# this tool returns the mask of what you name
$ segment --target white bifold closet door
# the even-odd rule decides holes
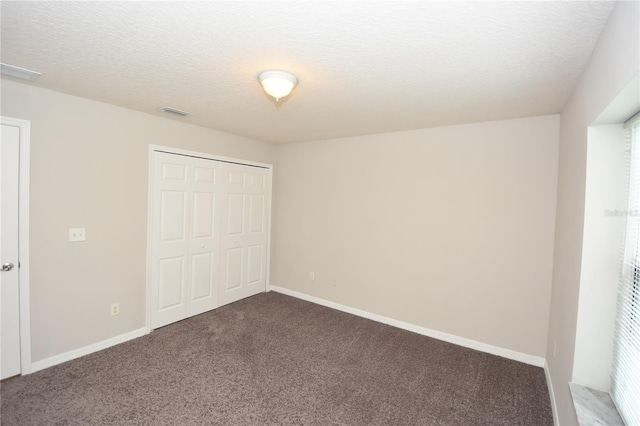
[[[267,200],[269,177],[269,169],[168,153],[154,152],[152,200],[151,277],[150,322],[153,329],[205,312],[220,306],[266,290],[267,228],[268,221]]]
[[[221,243],[220,247],[221,257],[221,270],[219,300],[221,306],[258,293],[265,291],[266,285],[267,217],[267,204],[266,200],[268,175],[267,170],[253,167],[239,167],[235,166],[222,170],[223,197],[220,201],[221,209]]]

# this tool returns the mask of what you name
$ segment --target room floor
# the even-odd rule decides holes
[[[223,425],[272,424],[353,425],[553,425],[552,415],[543,369],[446,343],[270,291],[159,329],[144,337],[26,376],[2,382],[2,425]]]

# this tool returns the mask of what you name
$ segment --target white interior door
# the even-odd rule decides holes
[[[221,219],[222,223],[221,236],[221,271],[220,306],[266,291],[268,228],[268,190],[270,186],[268,169],[244,165],[228,164],[222,171],[221,184],[224,188],[221,203]]]
[[[0,187],[1,191],[0,220],[0,263],[2,270],[0,274],[1,324],[0,347],[0,375],[2,379],[21,374],[20,347],[20,312],[18,258],[18,208],[20,127],[2,124],[0,156]]]
[[[151,281],[151,328],[156,328],[218,307],[218,301],[219,217],[216,196],[216,172],[213,161],[190,157],[156,152],[154,156],[154,185],[152,197],[152,226]]]

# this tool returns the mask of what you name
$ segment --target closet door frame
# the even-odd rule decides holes
[[[151,302],[152,280],[152,263],[153,229],[154,225],[153,218],[153,200],[155,163],[154,158],[154,153],[158,152],[199,158],[227,163],[258,167],[267,170],[268,179],[269,183],[266,192],[267,230],[266,256],[265,275],[265,292],[271,291],[270,282],[270,259],[271,237],[271,221],[273,165],[269,164],[199,152],[180,149],[172,147],[149,144],[148,169],[148,190],[147,199],[148,203],[147,212],[147,232],[146,263],[146,303],[145,326],[147,334],[152,331],[151,324]]]

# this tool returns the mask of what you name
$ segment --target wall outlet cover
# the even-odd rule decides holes
[[[85,228],[70,228],[69,231],[69,240],[70,242],[74,242],[85,241],[86,237]]]

